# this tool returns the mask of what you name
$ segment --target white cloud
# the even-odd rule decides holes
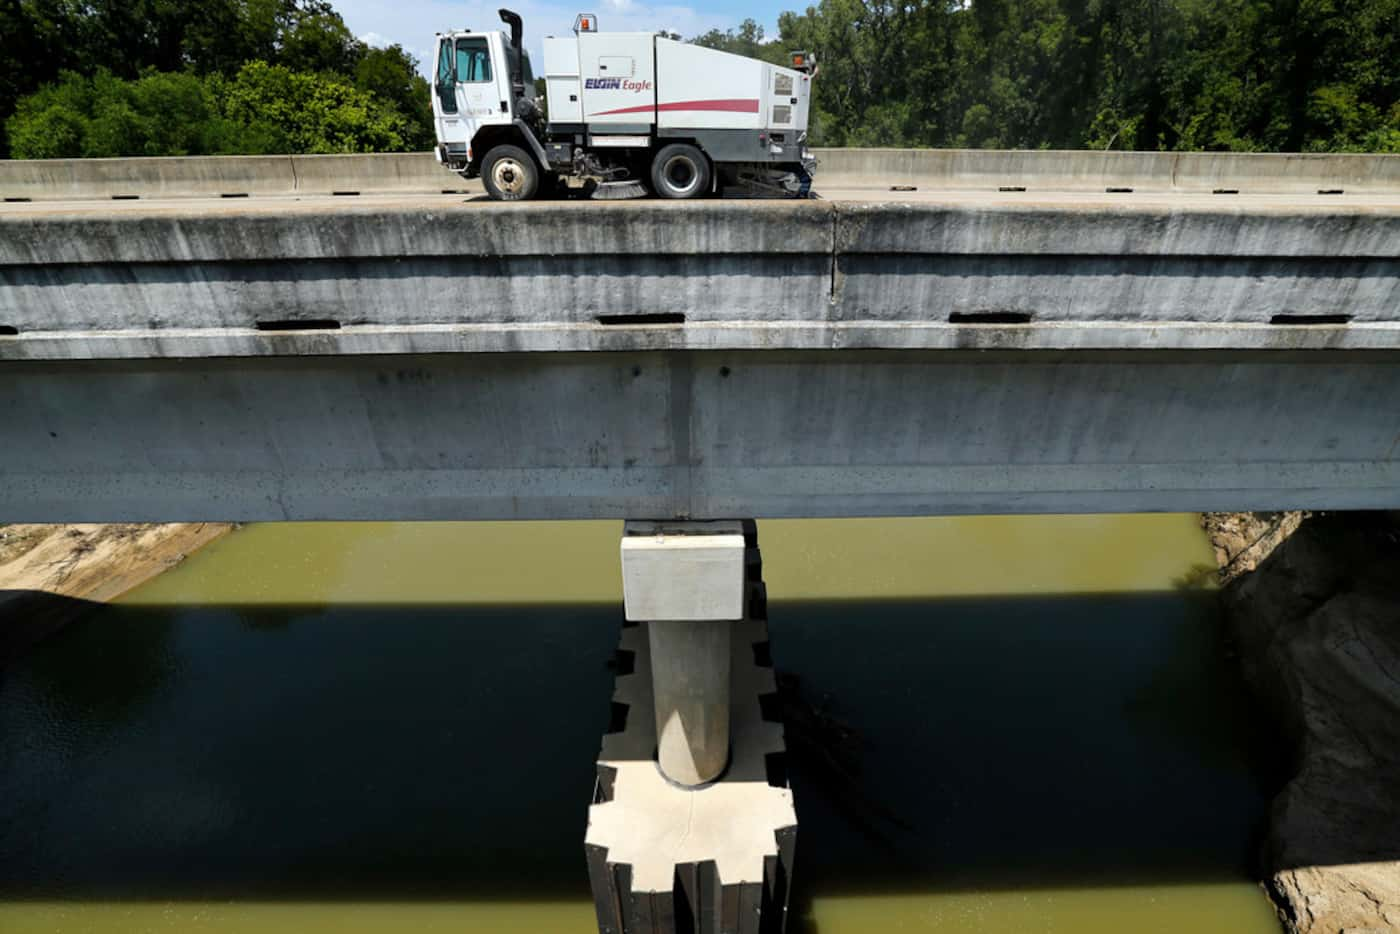
[[[357,37],[362,42],[374,48],[384,48],[395,43],[394,41],[374,31],[369,31]]]

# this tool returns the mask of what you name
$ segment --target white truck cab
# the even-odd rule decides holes
[[[523,200],[570,178],[635,189],[639,195],[647,187],[664,198],[690,198],[717,191],[724,184],[742,184],[806,196],[815,164],[805,144],[813,73],[809,54],[794,52],[792,69],[681,42],[675,37],[653,33],[600,33],[593,14],[579,14],[571,36],[543,39],[547,118],[536,103],[531,62],[521,43],[522,25],[519,15],[500,10],[511,31],[438,33],[433,99],[438,161],[468,178],[480,176],[490,196],[499,200]]]
[[[514,122],[517,96],[534,100],[534,84],[527,52],[512,47],[502,32],[475,33],[463,31],[436,35],[437,53],[432,102],[438,145],[438,160],[450,164],[460,155],[468,153],[474,136],[484,126],[509,126]],[[518,60],[523,87],[517,95],[512,80],[512,65]]]

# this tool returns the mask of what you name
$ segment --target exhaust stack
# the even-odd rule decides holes
[[[511,61],[512,70],[511,79],[515,95],[520,98],[524,93],[524,87],[522,57],[523,22],[520,16],[515,12],[501,8],[498,12],[500,19],[510,27],[510,43],[516,54]]]

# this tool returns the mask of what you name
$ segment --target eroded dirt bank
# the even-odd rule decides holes
[[[1305,934],[1400,931],[1400,521],[1391,513],[1287,514],[1208,514],[1201,520],[1215,546],[1226,584],[1221,597],[1247,684],[1269,710],[1289,745],[1289,779],[1273,802],[1263,858],[1267,886],[1288,931]]]
[[[228,532],[232,525],[213,523],[154,524],[0,525],[0,665],[82,613],[92,603],[113,600],[183,560],[186,556]]]

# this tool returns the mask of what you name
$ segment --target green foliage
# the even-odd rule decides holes
[[[151,72],[136,81],[124,81],[102,68],[91,78],[65,71],[60,80],[23,99],[9,123],[13,155],[20,158],[37,158],[200,154],[224,148],[233,130],[222,118],[206,83],[192,74]]]
[[[360,57],[354,69],[354,83],[357,88],[391,105],[406,118],[405,145],[410,150],[428,150],[435,145],[435,137],[430,99],[431,90],[427,80],[418,73],[416,60],[397,44],[383,49],[369,48]]]
[[[779,64],[796,48],[818,53],[811,140],[821,145],[1400,152],[1400,0],[819,0],[814,6],[781,15],[777,40],[750,18],[733,30],[712,30],[694,41],[710,47]],[[403,48],[372,49],[355,39],[327,0],[0,0],[0,152],[20,156],[425,149],[433,142],[428,86]]]
[[[261,62],[250,62],[227,84],[222,105],[229,120],[246,130],[265,152],[338,153],[395,151],[404,149],[408,130],[407,120],[395,108],[329,73],[311,74]]]
[[[803,11],[781,14],[779,39],[766,43],[761,30],[711,31],[696,42],[780,63],[790,49],[807,48],[819,55],[810,136],[820,145],[1397,152],[1400,120],[1400,0],[908,0],[821,0]]]
[[[282,66],[259,61],[246,64],[233,78],[152,71],[135,80],[121,80],[102,68],[91,79],[69,71],[57,82],[22,100],[10,123],[12,153],[19,158],[94,157],[236,153],[316,153],[396,151],[404,149],[411,138],[410,122],[396,108],[330,73],[296,72]]]
[[[766,60],[776,64],[786,61],[786,53],[774,43],[765,43],[764,38],[764,28],[754,20],[749,18],[743,21],[737,31],[733,29],[725,31],[714,29],[692,40],[697,45],[747,57]]]
[[[17,157],[282,152],[374,151],[429,148],[433,142],[429,89],[412,57],[399,46],[376,50],[355,39],[328,1],[317,0],[12,0],[0,0],[0,151]]]

